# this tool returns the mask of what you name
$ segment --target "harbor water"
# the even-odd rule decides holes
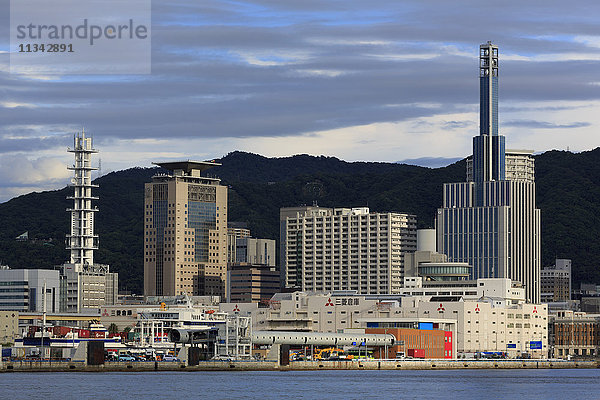
[[[541,369],[536,370],[458,370],[394,371],[340,371],[208,372],[80,373],[76,372],[64,373],[5,373],[0,375],[0,398],[7,399],[116,399],[121,398],[144,399],[183,399],[198,398],[215,400],[220,399],[252,400],[279,399],[464,399],[600,399],[600,369]]]

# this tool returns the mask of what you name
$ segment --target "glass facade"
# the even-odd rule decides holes
[[[217,208],[215,203],[210,203],[198,201],[188,201],[188,228],[194,228],[195,253],[195,257],[194,261],[205,263],[209,261],[210,252],[209,247],[210,240],[209,237],[210,230],[215,230],[216,228]]]
[[[164,265],[165,230],[167,223],[168,204],[167,200],[154,200],[152,205],[153,209],[153,227],[156,233],[155,250],[156,270],[155,274],[157,295],[159,296],[163,295],[162,289],[163,287]],[[157,192],[165,190],[164,196],[166,197],[167,185],[157,185],[155,188],[155,199],[161,197]]]
[[[486,76],[484,77],[480,77],[480,135],[486,135],[497,136],[499,132],[498,131],[498,77],[496,76],[490,79]],[[491,100],[490,97],[490,82],[491,84]]]

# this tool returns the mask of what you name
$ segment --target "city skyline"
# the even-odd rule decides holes
[[[490,40],[502,47],[502,101],[499,112],[501,134],[511,138],[511,148],[526,148],[540,152],[553,149],[584,151],[600,145],[594,132],[600,121],[596,108],[600,105],[600,89],[595,73],[600,55],[600,31],[593,17],[600,6],[589,1],[575,10],[560,2],[549,2],[542,8],[521,3],[481,5],[477,8],[459,4],[407,2],[335,3],[306,2],[275,4],[259,0],[245,3],[205,2],[156,2],[153,6],[153,74],[145,76],[96,76],[26,77],[8,74],[8,13],[0,12],[0,83],[3,89],[0,104],[0,202],[26,192],[62,188],[68,181],[67,156],[63,154],[73,133],[85,128],[99,146],[103,172],[148,165],[155,159],[215,159],[237,149],[269,156],[285,156],[302,153],[333,156],[349,161],[402,161],[423,162],[461,159],[471,154],[468,140],[478,132],[477,84],[473,79],[479,69],[471,55],[480,43]],[[8,1],[1,0],[0,9],[8,9]]]

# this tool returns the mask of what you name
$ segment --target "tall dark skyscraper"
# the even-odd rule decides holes
[[[505,180],[505,137],[498,134],[498,74],[499,70],[498,55],[498,47],[489,42],[480,46],[480,135],[473,138],[473,180],[477,182]]]
[[[535,206],[534,161],[530,150],[505,150],[505,136],[499,135],[498,116],[499,53],[496,45],[488,42],[480,46],[479,63],[480,95],[480,134],[473,138],[473,156],[467,160],[467,182],[443,184],[443,206],[438,210],[437,223],[438,251],[447,254],[449,261],[470,263],[473,267],[472,278],[507,278],[524,284],[528,301],[539,303],[540,299],[540,271],[541,267],[540,226],[540,212]]]

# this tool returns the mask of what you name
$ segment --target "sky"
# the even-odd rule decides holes
[[[600,23],[600,2],[581,0],[574,6],[571,2],[546,0],[488,2],[432,0],[343,0],[276,0],[230,1],[176,0],[152,2],[152,73],[147,75],[96,75],[28,76],[9,73],[9,0],[0,0],[0,202],[28,192],[63,188],[69,180],[72,155],[65,150],[72,145],[74,133],[83,129],[93,137],[102,174],[135,166],[148,167],[154,161],[181,159],[215,159],[237,150],[275,157],[304,154],[334,156],[347,161],[401,161],[436,167],[471,154],[472,137],[479,133],[478,47],[489,40],[500,47],[500,87],[499,126],[509,149],[586,151],[600,146]]]

